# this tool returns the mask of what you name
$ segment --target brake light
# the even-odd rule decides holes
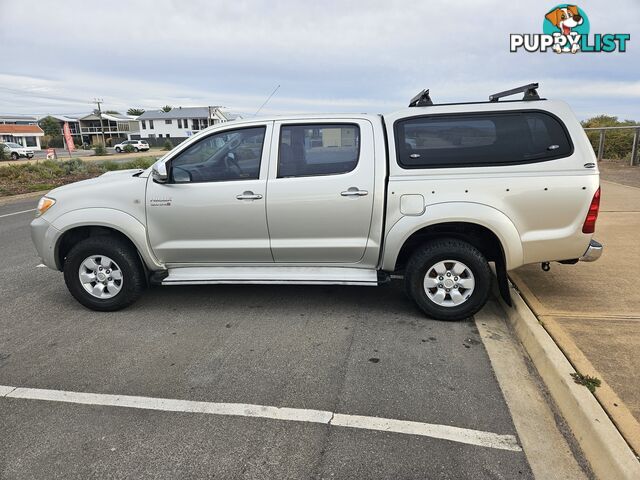
[[[600,203],[600,188],[598,188],[593,197],[582,228],[582,232],[586,234],[593,234],[595,231],[595,226],[598,215]]]

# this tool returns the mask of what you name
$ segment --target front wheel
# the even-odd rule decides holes
[[[136,251],[126,242],[116,237],[104,235],[86,238],[75,245],[68,254],[64,264],[64,274],[65,282],[70,292],[82,305],[93,310],[102,311],[114,311],[127,307],[133,303],[141,296],[146,284],[143,269]]]
[[[139,150],[136,146],[134,149],[134,153],[135,151],[136,153],[140,151]]]
[[[116,147],[115,150],[117,153],[121,153],[122,150],[120,149],[122,148]]]
[[[409,261],[405,273],[405,288],[408,294],[427,315],[439,320],[458,321],[472,316],[484,306],[490,293],[491,273],[487,260],[478,249],[466,242],[455,239],[442,239],[428,243],[415,252]]]

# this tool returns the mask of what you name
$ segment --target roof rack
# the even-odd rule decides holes
[[[430,97],[429,93],[429,89],[424,89],[419,93],[411,99],[408,106],[411,107],[430,106],[434,105]]]
[[[539,86],[537,82],[501,92],[496,93],[489,96],[489,102],[497,102],[502,98],[514,95],[520,93],[525,93],[521,100],[523,101],[544,100],[538,95],[537,90]],[[434,104],[429,94],[429,89],[424,89],[410,100],[408,107],[414,107],[433,106]],[[450,105],[467,104],[486,103],[484,102],[459,102],[457,103],[438,104],[441,105]],[[509,101],[519,101],[517,100],[506,100]]]
[[[523,101],[540,100],[540,98],[537,92],[539,85],[538,83],[533,83],[526,85],[522,86],[509,90],[493,94],[489,96],[489,102],[497,102],[501,98],[513,95],[520,93],[525,93],[522,99]]]

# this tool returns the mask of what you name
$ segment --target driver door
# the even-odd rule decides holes
[[[272,122],[262,122],[212,132],[197,138],[178,150],[166,163],[169,176],[167,183],[156,183],[149,177],[146,198],[147,223],[150,245],[158,259],[169,266],[230,263],[272,263],[273,259],[271,254],[266,219],[265,197]]]

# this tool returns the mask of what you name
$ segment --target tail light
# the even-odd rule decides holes
[[[582,228],[582,232],[586,234],[593,234],[595,231],[595,226],[599,211],[600,201],[600,188],[598,188],[594,195],[592,200],[586,217]]]

